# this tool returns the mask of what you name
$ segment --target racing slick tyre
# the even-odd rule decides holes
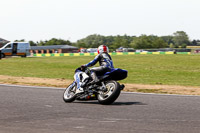
[[[97,96],[97,98],[100,104],[107,105],[111,104],[117,99],[120,94],[121,91],[119,83],[113,80],[109,81],[105,83],[106,89],[106,91],[101,91]]]
[[[69,85],[65,90],[63,94],[63,100],[68,103],[71,102],[73,102],[76,98],[75,91],[76,93],[76,86],[77,88],[76,83],[73,83]]]

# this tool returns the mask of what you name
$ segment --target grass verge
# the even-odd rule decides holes
[[[171,85],[194,86],[200,86],[200,64],[199,55],[125,55],[121,56],[112,56],[115,68],[120,68],[128,70],[128,78],[122,81],[124,83],[142,84],[161,85]],[[4,75],[26,77],[51,78],[68,79],[73,80],[74,70],[82,64],[86,64],[94,58],[94,56],[90,57],[55,57],[33,58],[9,58],[0,60],[0,75]]]

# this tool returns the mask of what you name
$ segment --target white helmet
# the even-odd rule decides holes
[[[108,53],[109,51],[108,47],[105,45],[100,45],[98,48],[97,53],[98,51],[98,54],[105,52]]]

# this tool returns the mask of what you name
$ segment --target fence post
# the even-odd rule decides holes
[[[1,49],[0,52],[0,61],[1,59],[1,55],[2,57],[1,53]]]

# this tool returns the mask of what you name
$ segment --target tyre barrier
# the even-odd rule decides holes
[[[116,52],[118,53],[108,53],[111,55],[144,55],[148,54],[159,55],[165,55],[180,54],[185,54],[189,55],[192,53],[190,52],[175,52],[177,53],[171,52],[118,52],[120,53]],[[54,56],[52,57],[65,56],[95,56],[98,54],[96,53],[55,53],[51,54],[33,54],[34,57],[49,57]]]

